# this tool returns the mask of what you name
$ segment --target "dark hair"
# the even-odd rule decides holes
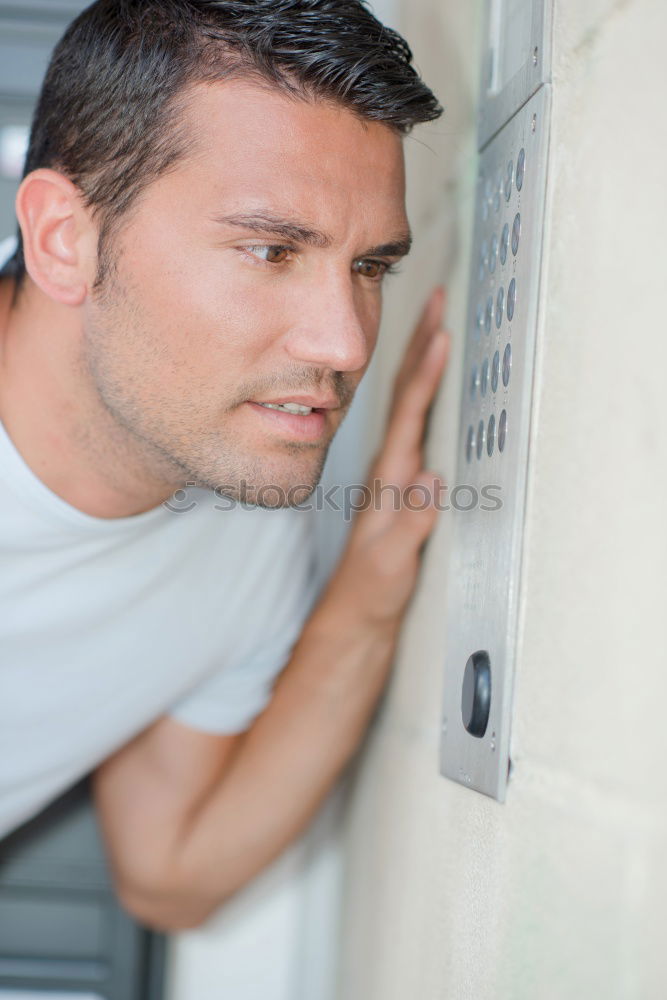
[[[443,110],[413,67],[410,47],[398,33],[380,24],[362,0],[97,0],[73,21],[54,50],[34,114],[24,175],[42,166],[58,169],[78,187],[87,203],[100,218],[100,250],[112,228],[142,190],[183,156],[187,149],[179,98],[188,84],[249,77],[305,100],[335,100],[362,118],[382,123],[404,135],[417,123],[437,119]],[[5,268],[20,284],[26,274],[20,231],[18,249]]]

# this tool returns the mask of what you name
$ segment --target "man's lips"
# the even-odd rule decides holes
[[[337,409],[340,405],[339,400],[334,397],[320,397],[304,395],[291,395],[287,396],[261,400],[253,400],[249,401],[261,404],[267,404],[280,405],[288,403],[292,403],[318,410],[326,410]]]
[[[287,411],[267,408],[258,402],[249,400],[246,404],[250,410],[259,415],[273,431],[278,433],[283,438],[290,438],[294,440],[317,442],[323,438],[326,426],[330,419],[328,415],[330,408],[324,407],[313,407],[310,413],[304,414],[295,414]],[[283,402],[297,402],[296,398],[292,397],[284,400],[276,400],[276,403]],[[300,405],[311,406],[311,403],[300,403]]]

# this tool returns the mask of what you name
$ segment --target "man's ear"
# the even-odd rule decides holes
[[[88,290],[93,284],[96,271],[97,235],[90,213],[85,207],[78,189],[63,175],[54,170],[41,168],[27,175],[20,186],[16,199],[16,212],[22,233],[26,270],[37,286],[50,298],[65,305],[78,306],[83,302]]]

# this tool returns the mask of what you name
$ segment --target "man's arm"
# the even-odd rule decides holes
[[[139,920],[164,931],[199,925],[222,902],[277,856],[306,826],[359,744],[387,679],[400,624],[415,583],[421,549],[435,522],[436,510],[432,503],[422,509],[397,508],[388,492],[355,518],[343,558],[302,632],[289,663],[276,683],[271,702],[247,732],[228,736],[201,733],[165,716],[99,766],[94,777],[94,796],[121,901]],[[437,486],[437,478],[422,469],[422,439],[426,416],[448,356],[448,338],[439,330],[443,293],[439,290],[431,297],[400,366],[384,445],[371,471],[370,483],[395,485],[402,492],[417,482],[432,492]],[[415,508],[423,507],[420,493]]]

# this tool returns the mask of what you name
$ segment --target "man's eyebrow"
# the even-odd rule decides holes
[[[400,236],[395,240],[369,248],[362,256],[394,256],[399,257],[406,256],[410,251],[412,243],[412,236],[410,232]]]
[[[223,224],[235,226],[261,233],[272,235],[277,235],[285,239],[320,248],[327,248],[333,242],[331,238],[325,234],[302,224],[267,213],[241,214],[224,215],[214,215],[214,221]]]
[[[259,233],[279,236],[284,239],[323,249],[330,247],[333,242],[332,237],[306,225],[268,213],[255,213],[247,214],[240,213],[229,215],[214,215],[213,221],[221,224],[235,226]],[[404,256],[408,254],[412,243],[412,237],[409,231],[393,240],[370,248],[360,255],[361,257],[372,256]]]

